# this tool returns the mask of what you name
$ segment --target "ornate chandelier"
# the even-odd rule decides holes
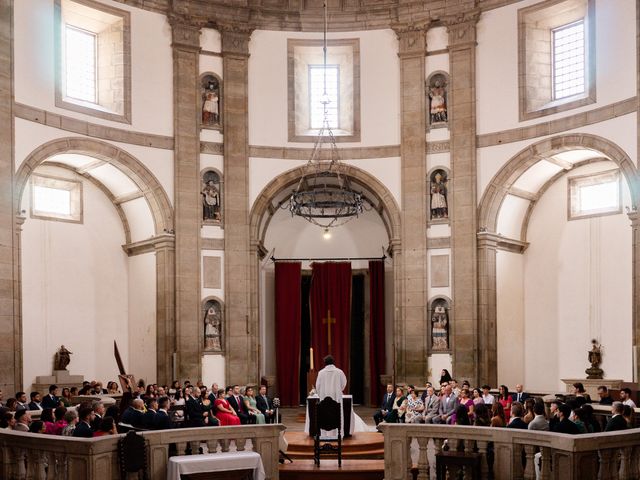
[[[331,100],[327,92],[327,32],[328,28],[327,4],[325,0],[324,5],[324,22],[323,55],[324,88],[321,100],[323,107],[323,122],[314,143],[310,159],[304,168],[305,172],[283,208],[288,208],[292,215],[301,217],[313,224],[322,227],[326,232],[330,228],[340,226],[355,218],[364,211],[365,200],[361,192],[355,191],[352,187],[348,177],[345,173],[345,165],[341,162],[334,134],[331,128],[329,120],[328,106]],[[328,149],[322,149],[327,139],[330,144]]]

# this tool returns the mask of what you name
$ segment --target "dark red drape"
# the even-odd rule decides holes
[[[300,337],[301,323],[301,262],[290,263],[276,262],[275,267],[275,315],[276,337],[276,357],[277,379],[281,403],[284,406],[299,406]]]
[[[370,370],[371,400],[373,405],[378,405],[384,393],[384,389],[380,382],[380,375],[385,373],[386,367],[385,342],[385,306],[384,297],[385,293],[384,282],[384,261],[381,260],[369,261],[370,291]]]
[[[348,379],[349,365],[350,327],[351,311],[351,264],[346,262],[333,262],[321,263],[313,262],[312,267],[312,279],[310,295],[310,301],[312,332],[311,344],[314,350],[314,366],[317,371],[323,368],[323,358],[328,354],[333,355],[337,367],[342,369]],[[330,311],[330,318],[336,320],[331,325],[331,348],[329,348],[327,319]]]

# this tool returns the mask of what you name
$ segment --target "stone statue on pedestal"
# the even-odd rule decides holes
[[[57,353],[56,351],[54,365],[54,370],[66,370],[66,368],[70,362],[70,355],[73,353],[66,349],[64,345],[61,346]]]
[[[591,342],[592,344],[592,349],[588,353],[588,359],[592,366],[584,371],[588,374],[587,379],[603,379],[603,370],[599,367],[602,361],[601,345],[594,338]]]

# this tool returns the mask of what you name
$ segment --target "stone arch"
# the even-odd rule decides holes
[[[174,221],[171,203],[164,189],[153,173],[131,154],[109,143],[100,140],[77,137],[69,137],[50,141],[38,147],[27,156],[16,173],[15,178],[14,204],[19,206],[28,179],[36,167],[52,156],[63,153],[80,154],[90,156],[110,164],[119,169],[132,180],[141,191],[148,205],[154,221],[156,235],[173,231]]]
[[[274,206],[274,201],[285,189],[290,188],[309,172],[305,165],[282,173],[265,186],[256,199],[251,209],[249,223],[252,246],[262,247],[267,229],[271,218],[278,208],[278,202]],[[377,203],[374,207],[383,220],[391,246],[399,243],[401,220],[400,209],[391,192],[376,178],[362,169],[349,165],[342,164],[340,173],[349,178],[353,185],[366,189]]]
[[[500,210],[503,202],[510,189],[520,176],[536,163],[553,154],[578,148],[592,150],[600,153],[606,158],[617,164],[627,181],[634,206],[638,205],[640,189],[638,171],[630,158],[622,148],[605,138],[590,134],[581,133],[555,136],[535,143],[522,150],[510,159],[493,178],[485,190],[478,208],[478,225],[480,229],[495,233]]]

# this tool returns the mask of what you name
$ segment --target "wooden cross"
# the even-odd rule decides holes
[[[327,318],[322,319],[322,323],[327,325],[328,339],[328,343],[329,351],[331,351],[331,324],[335,324],[336,323],[336,319],[331,317],[331,313],[329,308],[327,314]]]

